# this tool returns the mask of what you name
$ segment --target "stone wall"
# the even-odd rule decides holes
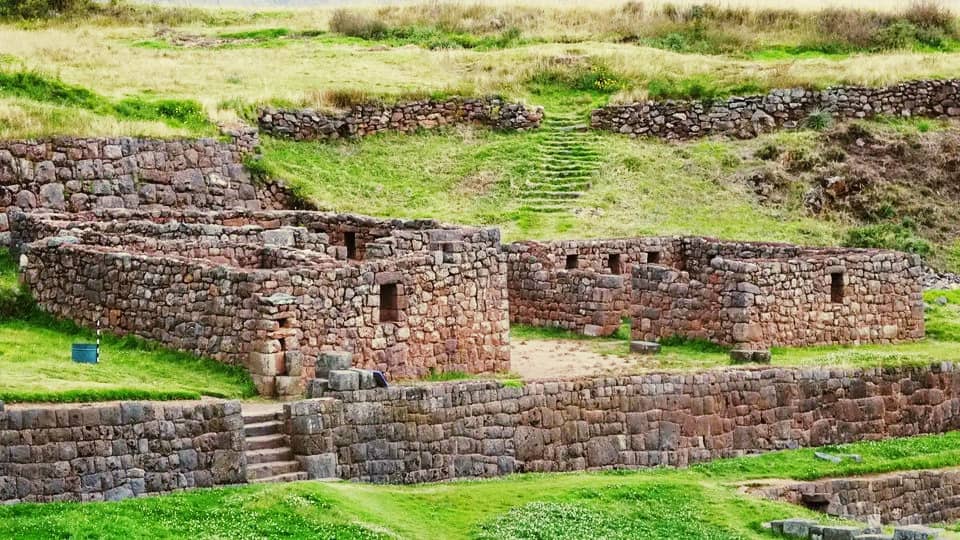
[[[360,481],[413,483],[465,477],[490,477],[514,472],[563,471],[686,465],[707,460],[776,450],[942,432],[960,429],[960,368],[946,364],[932,366],[860,369],[800,368],[739,369],[531,382],[520,388],[482,381],[329,393],[323,398],[286,406],[287,424],[295,454],[302,459],[312,456],[314,477],[331,476]]]
[[[838,517],[863,521],[878,521],[884,524],[906,525],[953,522],[960,519],[960,470],[954,469],[906,471],[872,476],[829,479],[769,487],[759,488],[753,492],[770,499],[787,501],[794,504],[801,505]]]
[[[914,116],[944,118],[960,117],[960,80],[930,80],[906,82],[885,88],[845,86],[833,87],[822,91],[799,88],[772,91],[768,94],[745,97],[732,97],[718,102],[686,101],[650,101],[621,105],[609,105],[592,112],[591,127],[636,136],[651,136],[672,139],[688,139],[718,134],[748,138],[765,131],[782,128],[788,129],[800,127],[807,117],[815,111],[825,111],[840,119],[864,118],[879,115],[910,117]]]
[[[0,502],[100,501],[193,488],[246,482],[243,423],[238,402],[184,403],[147,403],[125,402],[82,406],[51,406],[42,408],[0,407]]]
[[[352,351],[357,366],[384,371],[393,377],[422,377],[433,371],[495,372],[509,370],[509,327],[505,269],[497,230],[448,227],[431,221],[399,221],[305,211],[197,213],[163,212],[104,211],[78,215],[11,214],[17,241],[23,243],[22,274],[42,309],[92,328],[100,320],[110,332],[139,335],[177,349],[248,367],[261,394],[297,395],[314,375],[317,355],[324,350]],[[346,233],[352,234],[352,246],[332,244],[333,237],[344,241]],[[127,219],[104,223],[103,216],[125,214]]]
[[[6,211],[11,208],[77,212],[100,208],[196,208],[208,210],[243,208],[254,210],[286,208],[294,201],[281,184],[257,185],[243,167],[243,157],[254,151],[259,139],[255,130],[239,130],[228,133],[229,142],[214,139],[172,140],[125,138],[60,138],[37,140],[0,140],[0,233],[7,233]]]
[[[542,242],[519,242],[504,246],[507,260],[511,322],[536,326],[562,328],[589,335],[609,335],[619,329],[621,318],[629,314],[631,272],[635,265],[647,263],[648,259],[669,261],[673,251],[670,247],[671,239],[651,238]]]
[[[889,343],[923,338],[922,264],[917,256],[889,251],[842,249],[808,249],[790,245],[719,242],[707,239],[687,238],[683,240],[681,265],[642,265],[634,267],[631,306],[633,339],[654,340],[678,335],[753,349],[775,346],[799,346],[833,344]]]
[[[357,138],[382,132],[395,131],[408,133],[421,129],[431,129],[443,126],[471,123],[489,126],[495,129],[520,131],[538,128],[543,117],[543,107],[528,107],[522,104],[506,102],[499,97],[469,98],[455,98],[440,100],[429,99],[392,104],[372,103],[352,106],[347,111],[336,113],[324,113],[310,109],[290,109],[280,110],[269,108],[260,110],[258,117],[259,126],[263,131],[272,135],[300,140],[326,140],[342,138]]]

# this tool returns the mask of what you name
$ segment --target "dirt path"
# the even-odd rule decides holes
[[[628,356],[606,355],[597,352],[595,345],[588,341],[566,340],[516,340],[512,342],[511,370],[525,379],[536,379],[562,377],[570,377],[628,372],[638,370],[641,356]]]

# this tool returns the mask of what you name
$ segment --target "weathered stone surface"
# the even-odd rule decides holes
[[[335,391],[351,391],[360,389],[360,373],[355,370],[333,370],[328,373],[329,381],[329,389]]]
[[[647,341],[630,341],[630,352],[648,355],[653,355],[659,353],[661,349],[661,347],[659,343]]]
[[[109,501],[152,493],[245,482],[245,465],[243,423],[238,402],[172,403],[166,404],[125,402],[118,405],[80,405],[69,408],[34,408],[3,411],[0,405],[0,430],[3,434],[3,444],[0,448],[0,502]],[[18,420],[11,426],[7,415],[15,415]],[[16,489],[4,489],[15,484]]]
[[[885,115],[893,117],[924,117],[947,118],[960,110],[955,105],[960,99],[960,79],[909,81],[881,88],[842,86],[816,90],[798,88],[773,90],[767,94],[742,97],[735,96],[722,101],[650,101],[619,105],[609,105],[593,111],[590,122],[593,128],[635,136],[647,136],[671,139],[689,139],[720,134],[740,138],[749,138],[770,130],[796,128],[813,112],[825,112],[838,119],[854,119]]]
[[[372,103],[353,106],[343,113],[323,113],[310,109],[293,110],[261,109],[258,115],[258,124],[263,131],[277,136],[302,140],[332,140],[342,138],[356,138],[388,131],[413,132],[420,129],[431,129],[443,126],[468,123],[486,125],[495,129],[521,131],[539,128],[544,113],[542,107],[528,107],[519,103],[510,103],[496,97],[472,98],[455,97],[444,100],[423,100],[389,104]]]
[[[899,527],[894,530],[894,540],[933,540],[939,538],[941,534],[941,530],[918,525],[912,525],[914,526],[903,527]]]

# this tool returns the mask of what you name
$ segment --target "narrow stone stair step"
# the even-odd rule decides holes
[[[584,181],[566,182],[528,181],[522,189],[529,191],[536,191],[540,190],[547,191],[580,191],[588,189],[592,183]]]
[[[245,452],[248,465],[280,461],[292,461],[294,456],[290,447],[282,446],[284,447],[268,448],[253,450],[249,450]]]
[[[300,462],[295,461],[275,461],[266,463],[248,464],[247,469],[247,479],[251,480],[281,475],[289,473],[301,472]]]
[[[246,437],[246,448],[248,451],[272,448],[286,447],[287,445],[286,437],[282,434],[272,434],[270,435]]]
[[[573,191],[544,191],[532,191],[526,193],[537,197],[549,199],[576,199],[583,195],[583,192]]]
[[[276,475],[262,478],[250,479],[249,482],[254,483],[271,483],[290,482],[308,480],[307,472],[299,471],[298,472],[294,472]]]
[[[278,413],[258,413],[260,414],[243,415],[242,417],[245,425],[256,424],[273,421],[278,421]]]
[[[283,423],[276,420],[272,420],[270,421],[252,424],[245,424],[244,429],[246,437],[251,437],[275,434],[282,432]]]

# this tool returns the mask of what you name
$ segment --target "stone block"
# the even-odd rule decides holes
[[[754,363],[761,364],[769,364],[771,360],[771,355],[769,350],[734,349],[730,351],[730,357],[734,364]]]
[[[824,525],[819,527],[822,540],[853,540],[864,531],[862,527]]]
[[[360,389],[360,376],[357,371],[349,370],[330,370],[328,382],[330,390],[339,391],[353,391]]]
[[[776,520],[769,523],[773,532],[789,537],[796,538],[808,538],[809,536],[811,527],[817,525],[817,522],[809,519],[793,518],[794,519]]]
[[[352,353],[344,351],[326,351],[320,353],[316,368],[316,377],[323,378],[327,377],[330,371],[337,370],[346,370],[352,368]]]
[[[324,393],[329,389],[329,383],[328,379],[315,378],[309,380],[307,383],[307,387],[306,396],[309,398],[318,398],[323,397]]]
[[[368,389],[372,389],[376,387],[376,383],[374,377],[374,375],[372,371],[355,368],[351,368],[351,370],[357,372],[359,379],[359,388],[364,390]]]
[[[305,392],[305,382],[303,378],[299,376],[277,376],[275,379],[275,386],[277,395],[281,397],[301,397]]]
[[[307,473],[309,479],[315,479],[338,478],[338,473],[337,469],[338,461],[335,453],[326,453],[322,454],[309,456],[297,456],[296,459]]]
[[[661,348],[659,343],[647,341],[630,341],[630,352],[647,355],[654,355],[660,352]]]
[[[941,537],[942,530],[919,525],[910,525],[912,526],[897,527],[894,529],[893,540],[933,540]]]

